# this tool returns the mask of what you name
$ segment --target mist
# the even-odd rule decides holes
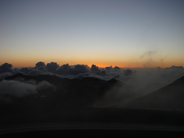
[[[184,76],[184,68],[180,66],[174,66],[167,68],[137,68],[132,69],[128,68],[120,68],[116,66],[113,68],[112,66],[104,68],[100,68],[94,64],[90,67],[86,65],[79,65],[81,64],[74,65],[64,64],[60,66],[55,62],[51,62],[47,64],[40,61],[35,64],[35,67],[31,68],[31,67],[25,68],[27,67],[21,68],[13,68],[12,69],[13,65],[6,63],[0,66],[1,71],[0,75],[1,83],[0,81],[1,100],[8,101],[9,100],[11,96],[18,97],[23,97],[28,95],[32,95],[42,91],[42,92],[55,91],[59,86],[62,91],[62,86],[58,85],[57,87],[50,83],[44,80],[38,83],[34,80],[24,80],[23,78],[19,77],[12,80],[3,80],[8,77],[20,73],[29,76],[49,75],[53,76],[53,75],[59,78],[76,79],[80,80],[87,77],[100,79],[109,82],[112,78],[117,80],[116,84],[109,88],[102,88],[106,90],[103,96],[95,102],[92,106],[95,107],[100,107],[123,106],[127,103],[134,99],[148,94],[158,90],[163,87],[168,85],[180,77]],[[151,57],[153,55],[157,52],[149,52],[142,55],[141,58],[147,57]],[[87,89],[86,85],[82,83],[80,85],[80,89]],[[94,84],[91,86],[95,88]],[[3,96],[5,95],[12,95],[10,96]],[[66,92],[68,88],[65,88]]]
[[[146,69],[146,68],[139,69],[135,69],[135,73],[134,73],[127,79],[121,79],[122,82],[124,82],[124,84],[115,87],[107,92],[103,99],[97,103],[94,104],[94,107],[99,107],[97,106],[104,107],[125,107],[127,103],[128,103],[135,99],[154,92],[172,83],[176,80],[184,76],[184,69],[183,67],[179,67],[173,66],[169,68],[150,68]]]
[[[47,81],[43,81],[36,84],[35,81],[30,81],[32,80],[26,81],[25,82],[22,78],[21,81],[16,80],[2,80],[0,83],[0,102],[10,103],[15,98],[22,98],[30,95],[34,95],[38,94],[38,92],[42,91],[55,90],[55,86],[54,86],[48,82]],[[18,79],[20,80],[20,78]]]

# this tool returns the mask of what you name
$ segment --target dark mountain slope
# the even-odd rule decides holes
[[[125,85],[123,83],[115,79],[112,79],[108,81],[103,80],[96,78],[87,77],[82,79],[73,79],[61,78],[57,76],[53,75],[47,75],[29,76],[22,74],[18,74],[5,78],[5,80],[13,80],[25,82],[29,80],[37,81],[35,82],[38,83],[42,81],[46,81],[50,83],[56,87],[56,89],[48,89],[46,88],[38,89],[38,94],[34,95],[30,95],[22,98],[19,98],[13,97],[13,101],[15,102],[15,105],[26,106],[33,108],[40,108],[44,107],[55,108],[63,108],[84,106],[88,106],[93,105],[94,102],[98,101],[103,98],[103,97],[107,91],[121,85]]]
[[[174,109],[184,109],[184,76],[183,76],[172,83],[154,92],[144,96],[136,99],[127,105],[127,107],[136,108],[157,108]]]
[[[21,73],[19,73],[12,76],[10,76],[4,79],[9,80],[14,80],[18,79],[18,80],[22,78],[25,80],[35,80],[37,82],[46,81],[50,83],[55,85],[63,83],[61,84],[81,84],[81,83],[85,84],[100,85],[104,84],[106,81],[96,78],[88,77],[86,77],[82,79],[75,79],[61,78],[55,75],[43,75],[31,76],[25,75]]]

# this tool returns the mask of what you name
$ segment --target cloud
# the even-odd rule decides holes
[[[143,53],[140,57],[140,59],[146,59],[146,62],[143,63],[143,67],[152,67],[153,63],[154,63],[153,58],[153,56],[157,54],[157,51],[150,51]]]
[[[128,69],[124,70],[124,72],[125,76],[129,76],[133,74],[133,71],[131,69]]]
[[[89,67],[86,65],[80,65],[78,64],[74,66],[69,66],[69,64],[65,64],[61,66],[57,69],[57,73],[61,75],[73,75],[84,74],[89,73]]]
[[[20,73],[18,72],[28,75],[33,75],[50,74],[54,74],[60,77],[69,78],[71,79],[76,78],[90,77],[94,77],[106,80],[111,80],[109,79],[115,78],[135,86],[135,87],[140,89],[140,91],[145,91],[148,89],[147,88],[143,90],[143,87],[148,87],[151,91],[151,87],[155,89],[165,85],[166,84],[170,83],[174,80],[184,75],[183,70],[184,70],[182,66],[173,66],[169,68],[164,69],[160,68],[154,69],[122,69],[116,66],[117,67],[111,68],[113,67],[100,68],[97,66],[93,64],[91,68],[86,65],[82,65],[76,64],[78,65],[70,66],[69,64],[65,64],[61,66],[60,66],[55,62],[48,63],[45,67],[45,63],[40,61],[40,62],[36,63],[35,67],[33,68],[28,68],[12,69],[12,65],[7,63],[4,64],[0,66],[0,68],[4,70],[3,73],[0,73],[0,79],[2,79],[13,74]],[[156,51],[150,51],[143,54],[149,56],[155,55]],[[148,86],[152,85],[150,88]]]
[[[40,61],[41,62],[37,62],[35,66],[36,67],[38,68],[41,67],[45,66],[45,63]]]
[[[0,73],[8,72],[12,72],[13,71],[12,66],[12,65],[8,63],[5,63],[1,65],[0,68]]]
[[[34,85],[27,83],[17,81],[11,80],[2,80],[0,83],[0,95],[9,95],[17,97],[22,97],[26,95],[33,94],[37,93],[36,92],[36,85]]]
[[[52,63],[48,63],[46,66],[46,67],[49,72],[56,73],[56,69],[60,66],[55,62],[50,62]]]
[[[36,68],[30,68],[32,67],[26,68],[27,67],[18,69],[17,74],[19,72],[24,74],[33,76],[36,75],[40,75],[45,73],[45,70],[43,70],[43,71]]]
[[[70,68],[69,64],[65,64],[61,66],[57,69],[57,73],[61,75],[70,75]]]
[[[35,69],[43,72],[47,72],[47,67],[46,69],[45,63],[40,61],[41,62],[37,62],[35,66]]]
[[[93,64],[91,67],[91,71],[96,74],[102,76],[106,76],[107,74],[106,70],[105,69],[101,69],[97,66]]]
[[[51,92],[56,90],[56,87],[48,82],[46,81],[42,81],[37,84],[37,89],[36,87],[37,91],[41,91],[46,92],[46,91]]]
[[[79,65],[75,65],[73,69],[73,74],[85,73],[89,72],[89,67],[86,65],[81,65],[77,64]]]
[[[35,69],[31,68],[25,68],[27,67],[19,69],[20,72],[24,74],[29,74]]]
[[[127,69],[122,71],[126,74],[123,75],[126,75],[121,77],[118,79],[123,81],[125,85],[122,85],[120,88],[116,87],[111,90],[108,91],[108,92],[101,101],[97,102],[95,106],[109,106],[124,107],[125,104],[135,98],[138,97],[148,94],[157,90],[163,87],[168,85],[184,75],[184,68],[181,66],[171,66],[173,67],[165,68],[148,68],[150,69],[143,68],[135,69],[131,71]],[[124,79],[127,77],[124,76],[131,74],[130,77],[128,75],[128,79]]]
[[[144,69],[146,68],[140,69],[135,69],[136,73],[134,73],[130,79],[126,81],[127,84],[132,86],[132,87],[136,89],[134,90],[138,92],[136,93],[144,94],[152,92],[161,88],[171,83],[175,80],[183,76],[184,76],[184,69],[182,68],[175,68],[171,67],[169,68],[154,68]]]
[[[100,71],[99,67],[93,64],[92,63],[91,70],[93,72],[99,72]]]
[[[121,68],[117,66],[115,66],[114,69],[116,70],[120,70]]]
[[[167,85],[177,79],[184,75],[184,68],[181,66],[174,66],[167,68],[154,68],[124,69],[117,67],[111,68],[113,67],[100,68],[93,64],[91,68],[86,65],[82,65],[76,64],[78,65],[70,66],[69,64],[65,64],[61,66],[54,62],[48,63],[46,67],[43,62],[38,62],[34,68],[29,68],[13,69],[11,64],[7,64],[3,65],[3,70],[9,70],[9,72],[6,71],[0,74],[0,80],[6,77],[20,72],[29,75],[52,74],[56,75],[63,78],[69,78],[71,79],[76,78],[93,77],[105,80],[109,80],[115,78],[124,82],[127,86],[125,89],[124,87],[114,88],[113,90],[109,91],[102,101],[104,101],[104,105],[111,105],[120,103],[121,106],[121,101],[125,101],[125,97],[130,100],[133,97],[144,95],[159,89],[160,88]],[[0,99],[8,100],[11,99],[9,95],[16,97],[20,97],[25,95],[34,94],[41,92],[49,91],[53,91],[56,89],[52,85],[47,82],[43,82],[38,84],[35,82],[32,83],[21,79],[14,81],[6,81],[4,80],[0,82]],[[149,52],[148,55],[153,55],[155,52]],[[4,85],[8,88],[3,88]],[[22,91],[18,91],[19,88]],[[8,92],[5,94],[5,90]],[[12,92],[15,91],[15,93]]]
[[[150,51],[143,53],[140,57],[141,59],[146,57],[150,58],[156,54],[158,52],[156,51]]]
[[[1,73],[0,76],[0,80],[1,80],[7,77],[12,75],[12,73],[8,72],[3,72],[5,73]]]
[[[111,70],[112,68],[112,66],[104,68],[107,70]]]
[[[94,77],[102,79],[107,80],[114,78],[120,78],[124,76],[125,76],[124,73],[121,68],[120,68],[116,66],[115,68],[109,67],[108,67],[104,69],[105,68],[100,68],[97,66],[93,64],[92,64],[91,68],[86,65],[82,65],[76,64],[78,65],[70,66],[69,64],[65,64],[63,65],[58,68],[57,69],[56,74],[58,74],[66,77],[73,78],[79,78],[88,77],[86,76],[90,77]]]
[[[41,62],[37,62],[34,68],[30,67],[18,68],[12,70],[11,67],[13,66],[10,64],[5,64],[2,66],[4,71],[2,72],[6,72],[11,71],[10,74],[5,75],[5,74],[0,73],[1,74],[0,77],[2,79],[8,76],[18,73],[22,73],[26,75],[34,75],[49,74],[53,74],[61,76],[59,77],[72,78],[80,78],[88,76],[92,76],[103,79],[104,78],[105,80],[113,78],[118,78],[120,79],[123,75],[124,77],[122,70],[118,67],[112,68],[112,67],[100,68],[93,64],[90,69],[90,67],[86,65],[81,65],[79,64],[71,66],[69,64],[65,64],[61,66],[60,66],[55,62],[51,62],[46,65],[44,64],[46,63],[39,61]],[[104,77],[99,77],[102,76]]]
[[[12,97],[16,97],[19,98],[24,97],[29,95],[38,94],[38,92],[44,91],[55,90],[55,86],[46,81],[39,82],[38,84],[35,84],[35,82],[27,81],[26,82],[22,79],[21,81],[15,80],[2,80],[0,83],[0,101],[3,102],[10,102],[12,101]]]

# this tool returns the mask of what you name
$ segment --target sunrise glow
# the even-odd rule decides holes
[[[0,25],[0,64],[7,63],[12,64],[14,68],[29,67],[34,67],[37,62],[41,61],[46,64],[52,62],[57,62],[60,66],[67,63],[70,65],[82,64],[90,66],[94,64],[102,68],[112,66],[112,67],[117,66],[123,68],[154,68],[159,67],[163,68],[173,66],[184,66],[184,38],[183,40],[184,32],[184,8],[183,10],[184,3],[181,1],[158,1],[144,0],[136,1],[132,0],[118,1],[85,1],[81,0],[77,1],[73,0],[65,1],[55,1],[47,0],[43,1],[31,0],[22,1],[16,0],[14,1],[0,1],[0,7],[1,11],[0,16],[1,20]]]

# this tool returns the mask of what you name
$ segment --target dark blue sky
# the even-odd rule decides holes
[[[55,61],[61,64],[67,63],[72,64],[96,64],[100,66],[113,65],[113,66],[117,65],[123,67],[154,67],[159,66],[164,67],[174,65],[180,65],[184,66],[184,53],[184,1],[180,0],[96,0],[60,0],[1,0],[0,5],[1,12],[0,13],[0,55],[1,63],[8,62],[16,66],[34,66],[35,63],[40,60],[46,62]]]

